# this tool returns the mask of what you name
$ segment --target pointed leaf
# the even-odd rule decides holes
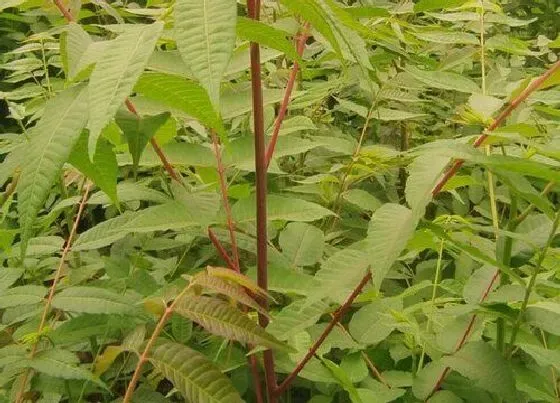
[[[136,174],[141,155],[151,138],[155,135],[157,131],[170,117],[170,113],[166,112],[152,116],[140,117],[127,111],[123,111],[117,115],[116,121],[123,132],[127,140],[129,151],[132,156],[133,162],[133,169]]]
[[[322,257],[324,246],[324,234],[320,229],[310,224],[293,222],[288,224],[284,230],[280,233],[279,242],[282,251],[294,266],[307,266],[312,265],[319,261]]]
[[[421,70],[411,66],[409,66],[406,71],[416,79],[428,86],[441,89],[458,91],[468,93],[479,93],[480,89],[475,82],[468,78],[459,74],[455,73],[440,71],[435,71]]]
[[[110,143],[103,138],[98,141],[96,151],[92,162],[88,155],[88,136],[87,132],[83,132],[73,149],[68,162],[91,180],[104,192],[108,195],[114,204],[118,204],[117,195],[117,180],[118,168],[116,156]]]
[[[0,296],[0,309],[4,308],[13,307],[24,305],[32,305],[37,304],[43,301],[43,298],[47,292],[47,288],[36,285],[25,285],[3,290]]]
[[[273,27],[264,23],[243,17],[239,17],[237,23],[237,35],[242,39],[257,43],[282,52],[288,57],[301,63],[301,59],[292,43],[286,38],[290,34]]]
[[[58,178],[63,164],[67,161],[74,146],[87,120],[87,108],[86,93],[81,85],[67,89],[48,102],[41,119],[34,128],[34,134],[28,146],[18,186],[18,210],[20,223],[22,230],[22,254],[23,256],[32,233],[32,227],[39,212],[52,186]]]
[[[64,290],[56,295],[53,299],[52,303],[53,307],[70,312],[74,312],[98,314],[132,314],[138,311],[134,300],[127,296],[121,295],[107,289],[94,287],[76,286]]]
[[[175,75],[160,73],[145,73],[139,80],[135,87],[135,91],[139,92],[147,98],[154,100],[170,108],[179,110],[194,118],[199,120],[202,124],[214,129],[221,134],[225,133],[221,120],[211,102],[206,91],[200,85],[193,81]]]
[[[110,43],[93,70],[88,87],[89,96],[90,114],[88,125],[90,132],[88,147],[90,159],[93,158],[98,138],[102,130],[106,126],[129,95],[147,63],[163,28],[163,23],[157,22],[150,25],[137,25],[129,28]]]
[[[183,345],[175,343],[166,343],[157,347],[151,355],[150,360],[154,367],[173,383],[187,401],[199,403],[239,403],[243,401],[229,379],[204,355]]]
[[[207,91],[213,105],[218,108],[219,104],[221,82],[230,60],[235,44],[236,37],[237,5],[235,0],[178,0],[175,5],[175,22],[177,46],[184,61],[194,78],[198,80]]]
[[[196,322],[210,332],[230,339],[255,345],[259,345],[286,350],[291,349],[268,333],[261,327],[247,316],[231,305],[218,299],[202,296],[189,295],[181,299],[176,305],[175,312]]]

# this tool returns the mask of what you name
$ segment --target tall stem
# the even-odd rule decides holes
[[[267,176],[266,150],[264,128],[263,101],[261,77],[260,48],[258,43],[250,42],[250,60],[254,129],[255,166],[256,184],[256,204],[257,254],[257,283],[263,290],[268,291],[267,260]],[[269,403],[276,403],[274,392],[276,388],[276,378],[272,350],[264,350],[263,356],[268,398]],[[249,17],[256,21],[260,19],[260,0],[249,0],[247,4]],[[261,326],[266,327],[268,323],[268,319],[266,315],[259,313],[259,322]],[[264,309],[268,311],[268,300],[260,297],[259,302]]]

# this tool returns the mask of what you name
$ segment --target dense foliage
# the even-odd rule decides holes
[[[560,6],[556,0],[155,0],[126,1],[83,0],[0,0],[0,401],[13,402],[311,402],[558,402],[560,398],[560,262],[558,194],[560,178]]]

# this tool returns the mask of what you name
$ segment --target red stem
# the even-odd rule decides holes
[[[214,130],[211,130],[211,134],[213,146],[217,164],[217,169],[219,178],[223,207],[226,214],[226,219],[229,232],[233,258],[234,270],[240,273],[240,266],[239,255],[235,232],[235,224],[233,220],[231,209],[228,197],[228,188],[225,176],[225,168],[221,156],[221,152],[218,138]]]
[[[318,349],[332,330],[344,315],[355,299],[360,293],[365,285],[371,280],[372,275],[368,267],[368,272],[362,279],[353,291],[347,298],[341,307],[336,311],[331,320],[320,336],[309,350],[303,359],[299,362],[297,366],[274,391],[277,396],[283,393],[303,369],[307,363],[315,354]]]
[[[264,128],[260,56],[260,48],[258,43],[250,42],[250,63],[253,107],[255,156],[257,217],[256,216],[257,238],[257,283],[263,290],[268,291],[267,262],[267,179],[266,175],[267,165],[265,159],[266,150]],[[265,350],[263,354],[267,391],[268,403],[276,403],[274,392],[276,385],[276,378],[272,350]],[[258,21],[260,16],[260,0],[249,0],[247,4],[249,17]],[[268,318],[259,312],[259,322],[261,326],[266,327],[268,323]],[[268,311],[268,300],[260,297],[259,302],[264,309]]]
[[[272,158],[279,134],[280,128],[285,117],[299,69],[299,62],[294,61],[287,84],[283,100],[274,124],[273,133],[269,144],[266,151],[266,166],[268,167]],[[297,44],[297,53],[302,57],[308,35],[309,23],[306,22],[298,39]]]
[[[523,102],[535,91],[553,74],[560,69],[560,60],[551,66],[551,68],[538,78],[534,80],[506,107],[486,130],[475,141],[473,145],[475,147],[479,147],[485,141],[489,134],[502,124],[521,103]],[[436,185],[432,191],[432,195],[436,196],[446,184],[450,178],[454,176],[459,169],[463,164],[465,160],[457,159]]]
[[[229,256],[227,252],[219,240],[214,233],[209,227],[208,229],[208,234],[209,238],[215,247],[230,269],[236,271],[236,266]]]

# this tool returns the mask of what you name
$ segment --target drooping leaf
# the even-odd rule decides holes
[[[131,297],[118,294],[105,288],[80,286],[76,286],[68,288],[55,295],[52,302],[53,307],[70,312],[75,312],[95,314],[133,314],[139,310],[135,305],[135,301]]]
[[[107,194],[113,203],[118,204],[117,191],[117,175],[118,169],[116,157],[111,145],[108,141],[102,138],[98,141],[96,151],[93,157],[93,163],[88,156],[88,137],[87,132],[83,132],[73,149],[68,161],[71,164],[91,180],[103,191]]]
[[[194,77],[207,91],[213,105],[217,110],[220,104],[220,85],[233,51],[236,37],[237,5],[234,0],[180,0],[176,2],[174,10],[177,45],[183,60]]]
[[[409,167],[409,174],[406,185],[405,192],[407,201],[413,212],[414,216],[418,219],[424,215],[425,207],[432,199],[432,192],[437,181],[441,176],[445,168],[450,163],[450,158],[430,155],[428,153],[416,157]]]
[[[88,128],[90,132],[88,147],[90,159],[94,156],[98,139],[103,129],[110,121],[129,95],[147,63],[163,28],[163,23],[158,22],[148,25],[137,25],[130,27],[108,45],[93,71],[88,85],[89,99],[89,117]]]
[[[259,345],[286,350],[291,349],[275,338],[247,316],[231,305],[218,299],[202,296],[188,295],[176,303],[175,312],[190,319],[204,327],[210,332],[227,338],[255,345]]]
[[[242,39],[257,43],[282,52],[288,57],[301,63],[301,59],[292,43],[286,39],[287,33],[264,23],[240,16],[237,21],[237,35]]]
[[[181,111],[198,120],[209,127],[214,129],[221,134],[225,133],[221,120],[216,111],[218,109],[213,107],[209,97],[205,90],[195,82],[175,75],[160,73],[154,73],[150,72],[142,75],[135,86],[135,90],[148,98],[158,102],[167,107]]]
[[[172,382],[176,389],[180,391],[184,398],[190,401],[200,403],[239,403],[243,401],[229,379],[219,370],[217,366],[204,355],[181,344],[167,342],[155,348],[150,357],[150,362],[167,378]]]
[[[166,112],[153,116],[139,117],[127,111],[123,111],[122,113],[118,114],[116,120],[123,132],[127,140],[129,151],[132,156],[134,173],[136,171],[142,154],[146,146],[150,140],[156,133],[159,128],[169,119],[170,113]]]
[[[446,9],[451,8],[458,7],[467,2],[469,0],[421,0],[414,5],[414,12],[423,12],[432,10],[437,9]]]
[[[87,107],[86,93],[81,85],[65,90],[47,103],[43,116],[34,129],[34,134],[26,153],[20,179],[18,183],[18,210],[20,223],[22,230],[22,243],[21,254],[25,254],[28,241],[32,234],[32,228],[36,218],[52,186],[55,182],[63,165],[69,158],[71,151],[87,121]]]

